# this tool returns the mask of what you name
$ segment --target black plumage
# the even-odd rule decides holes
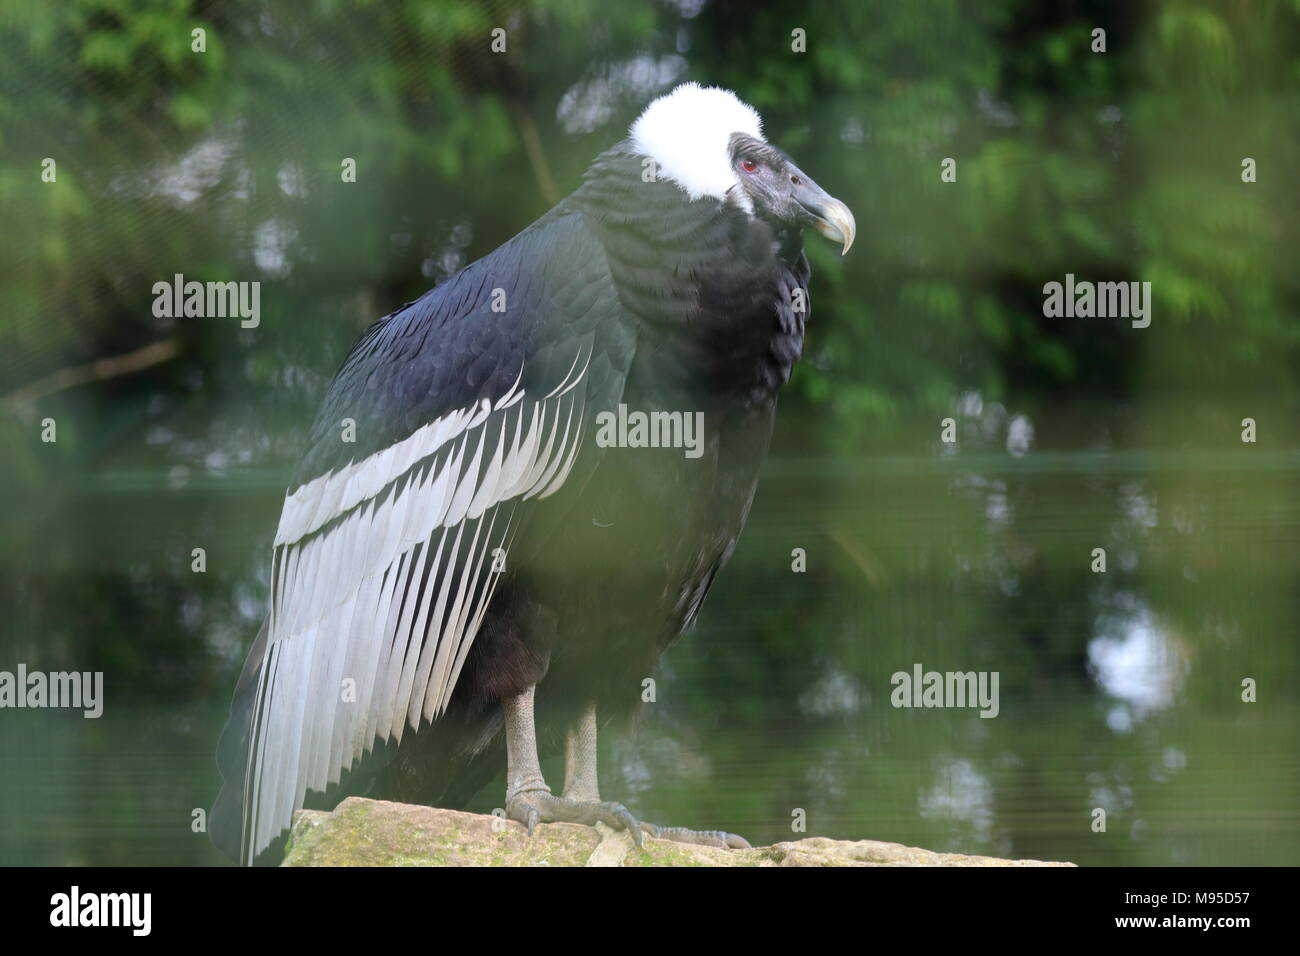
[[[713,580],[735,549],[768,447],[778,393],[803,349],[809,271],[800,234],[808,219],[754,216],[736,196],[691,198],[672,180],[643,181],[643,155],[627,140],[594,160],[579,190],[503,246],[371,327],[350,353],[328,391],[289,491],[273,558],[273,607],[241,677],[218,757],[224,782],[210,825],[214,842],[235,859],[274,859],[295,805],[333,802],[348,792],[445,805],[465,801],[501,768],[502,702],[534,687],[542,743],[558,739],[592,702],[602,723],[632,714],[660,654],[693,624]],[[601,448],[593,439],[596,417],[619,407],[704,414],[701,456],[667,448]],[[361,691],[357,702],[320,701],[350,677]],[[355,421],[355,442],[340,440],[343,420]],[[441,524],[425,520],[444,507]]]

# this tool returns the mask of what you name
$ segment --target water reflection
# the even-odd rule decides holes
[[[1198,474],[1182,459],[1099,457],[1093,452],[1007,454],[1017,418],[973,397],[962,400],[974,429],[957,455],[773,458],[737,557],[718,581],[697,631],[671,651],[659,676],[658,697],[633,732],[602,738],[602,791],[658,823],[730,828],[761,844],[808,835],[894,840],[935,849],[1108,863],[1293,863],[1300,840],[1295,703],[1274,693],[1265,705],[1238,704],[1241,675],[1277,679],[1295,667],[1293,587],[1300,559],[1292,544],[1300,528],[1292,465]],[[150,412],[132,457],[109,457],[74,493],[13,515],[5,528],[8,572],[0,581],[17,614],[4,636],[4,658],[51,670],[72,666],[106,671],[106,714],[92,723],[28,712],[0,720],[0,862],[211,863],[220,861],[188,821],[216,792],[211,752],[242,657],[266,610],[268,547],[283,488],[284,470],[249,471],[240,455],[264,447],[292,454],[276,427],[234,414],[196,431],[181,404]],[[917,663],[940,670],[999,671],[1002,701],[996,720],[962,709],[894,709],[889,675]],[[502,802],[500,776],[474,800],[486,812]],[[207,572],[190,571],[195,546],[207,549]],[[1105,574],[1089,568],[1096,546],[1109,552]],[[795,547],[807,550],[808,573],[790,570]],[[1092,833],[1091,812],[1106,809],[1108,832]],[[1238,543],[1237,527],[1268,529]]]
[[[1088,643],[1089,670],[1103,691],[1124,703],[1108,711],[1107,724],[1117,732],[1128,732],[1135,721],[1141,720],[1151,712],[1168,708],[1174,703],[1189,666],[1186,653],[1170,635],[1160,629],[1151,610],[1136,594],[1122,593],[1114,596],[1112,606],[1098,615],[1097,626],[1098,636]]]
[[[985,846],[993,843],[994,811],[994,790],[992,784],[968,759],[945,757],[935,772],[934,783],[921,794],[918,804],[921,815],[928,818],[965,825],[967,838]]]

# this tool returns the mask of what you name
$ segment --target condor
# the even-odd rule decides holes
[[[801,232],[809,226],[848,249],[856,234],[853,215],[763,137],[759,115],[728,91],[686,84],[650,104],[621,143],[594,159],[579,189],[506,244],[368,329],[331,384],[288,492],[273,545],[270,610],[241,675],[217,755],[224,782],[209,823],[215,844],[247,863],[274,861],[296,810],[354,793],[445,806],[462,804],[506,766],[505,813],[530,828],[552,820],[626,827],[639,844],[643,833],[722,846],[748,845],[732,833],[652,827],[598,794],[597,728],[631,716],[660,654],[693,624],[714,578],[730,557],[744,525],[773,425],[777,396],[802,352],[809,276]],[[702,413],[705,426],[698,457],[652,448],[604,447],[595,440],[596,418],[619,408]],[[538,756],[552,746],[566,755],[563,791],[555,794],[543,777]],[[339,440],[342,420],[355,420],[355,442]]]

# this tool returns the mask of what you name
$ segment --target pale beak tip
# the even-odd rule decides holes
[[[812,227],[819,233],[829,239],[841,243],[841,255],[846,255],[854,242],[856,235],[856,223],[853,214],[843,202],[823,195],[820,201],[815,204],[805,203],[803,207],[813,215]]]
[[[846,255],[854,242],[856,234],[856,224],[852,214],[848,211],[846,206],[844,210],[844,220],[836,224],[840,227],[843,240],[841,255]]]
[[[827,237],[842,242],[841,255],[846,255],[853,244],[856,236],[856,223],[852,213],[845,204],[836,199],[826,210],[825,227],[821,230]]]

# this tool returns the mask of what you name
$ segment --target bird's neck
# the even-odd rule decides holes
[[[580,189],[568,201],[580,210],[604,247],[621,302],[638,326],[638,337],[661,368],[656,371],[663,381],[680,380],[680,391],[697,395],[702,390],[716,396],[762,400],[783,385],[802,348],[804,312],[791,317],[787,311],[792,286],[805,284],[796,275],[807,268],[798,231],[779,234],[738,207],[707,198],[691,201],[673,182],[644,180],[641,158],[623,147],[598,156]]]

